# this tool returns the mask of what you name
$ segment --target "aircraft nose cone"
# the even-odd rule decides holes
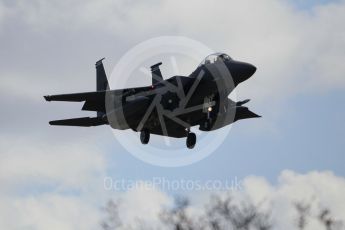
[[[256,72],[257,68],[253,65],[248,63],[248,65],[247,63],[245,68],[246,70],[246,74],[249,78],[251,76]]]
[[[232,76],[235,86],[236,86],[240,83],[247,80],[248,79],[256,72],[257,68],[253,65],[249,63],[237,61],[232,61],[228,66],[229,71],[231,72]]]

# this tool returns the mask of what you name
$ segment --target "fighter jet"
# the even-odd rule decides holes
[[[191,149],[196,145],[196,134],[190,131],[192,127],[198,126],[199,130],[207,132],[219,129],[241,119],[261,117],[250,111],[247,107],[243,106],[249,99],[242,101],[235,102],[228,98],[229,94],[234,90],[237,85],[251,77],[256,71],[256,67],[251,64],[235,60],[225,53],[217,53],[207,56],[195,70],[188,76],[173,76],[164,80],[159,67],[162,63],[158,63],[151,66],[152,84],[147,86],[121,89],[110,89],[102,61],[104,58],[96,62],[96,91],[79,93],[43,96],[46,101],[59,101],[84,102],[82,110],[98,112],[95,117],[85,117],[50,121],[49,125],[75,126],[88,127],[93,126],[108,125],[112,128],[121,130],[130,129],[136,132],[140,132],[140,139],[142,144],[149,144],[150,134],[179,138],[186,137],[186,146]]]

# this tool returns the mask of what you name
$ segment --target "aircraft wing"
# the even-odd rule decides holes
[[[46,101],[60,101],[77,102],[81,102],[85,101],[84,106],[83,104],[82,110],[91,111],[106,111],[105,105],[106,93],[121,96],[130,96],[135,94],[139,95],[143,94],[144,96],[147,95],[154,94],[154,92],[150,91],[151,87],[139,87],[135,88],[119,89],[107,91],[98,91],[90,92],[76,93],[68,94],[50,95],[44,96]]]
[[[71,126],[80,126],[84,127],[97,126],[107,124],[107,121],[105,121],[98,117],[92,117],[94,118],[87,117],[84,117],[80,118],[74,118],[70,119],[58,120],[50,121],[49,124],[52,125]]]
[[[78,102],[90,100],[95,100],[100,99],[100,100],[105,98],[105,92],[107,91],[96,91],[94,92],[90,92],[78,93],[68,94],[50,95],[44,96],[45,100],[48,101],[65,101]]]
[[[68,94],[52,95],[44,96],[45,100],[48,101],[63,101],[76,102],[80,102],[85,101],[85,103],[82,109],[82,110],[93,111],[105,111],[105,97],[106,91],[97,91],[95,92],[90,92],[78,93]]]

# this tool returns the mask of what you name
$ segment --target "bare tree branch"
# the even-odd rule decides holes
[[[298,213],[297,223],[297,227],[301,230],[305,229],[305,228],[307,224],[307,219],[310,214],[310,205],[302,202],[297,202],[293,205],[295,205],[295,208]]]

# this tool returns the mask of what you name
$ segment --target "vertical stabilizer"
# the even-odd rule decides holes
[[[102,61],[105,59],[103,57],[101,60],[97,61],[95,65],[96,65],[96,90],[99,91],[109,90],[109,86],[108,82],[104,68]]]
[[[102,61],[105,59],[103,57],[101,60],[97,61],[95,65],[96,67],[96,91],[102,91],[109,90],[109,86],[105,71]],[[105,113],[102,111],[98,111],[97,113],[97,117],[103,117]]]
[[[160,62],[156,64],[152,66],[151,65],[152,81],[152,85],[154,85],[159,82],[163,80],[163,79],[159,66],[163,63],[161,62]]]

